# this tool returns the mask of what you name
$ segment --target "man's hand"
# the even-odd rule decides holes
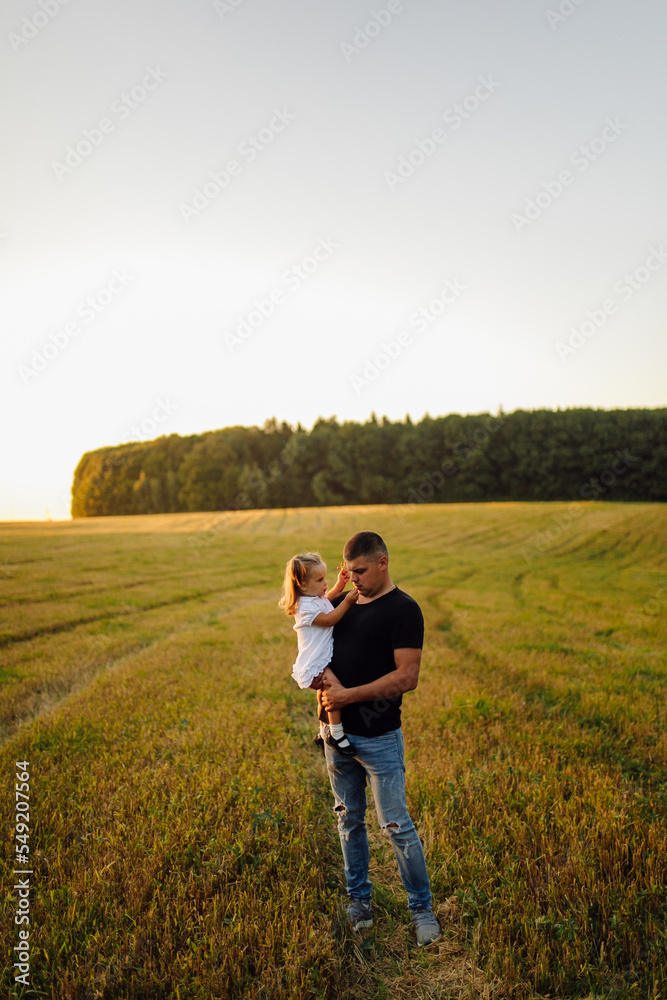
[[[396,669],[365,685],[347,688],[342,686],[329,667],[325,668],[323,683],[322,703],[328,711],[341,709],[347,705],[358,702],[394,699],[417,687],[422,653],[421,648],[406,648],[393,650]]]
[[[334,711],[342,709],[348,703],[347,698],[348,690],[340,684],[336,676],[330,670],[327,678],[323,680],[322,704],[327,711]]]

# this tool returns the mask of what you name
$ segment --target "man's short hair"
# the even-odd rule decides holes
[[[388,557],[388,550],[384,541],[380,535],[372,531],[359,531],[349,539],[344,548],[344,558],[347,560],[362,558],[377,562],[382,555]]]

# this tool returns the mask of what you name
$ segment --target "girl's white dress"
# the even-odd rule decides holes
[[[320,613],[328,613],[334,610],[332,603],[325,597],[300,596],[296,608],[294,629],[297,633],[298,645],[298,654],[292,670],[292,676],[301,688],[308,688],[314,678],[318,676],[331,661],[333,649],[333,626],[323,627],[311,625]]]

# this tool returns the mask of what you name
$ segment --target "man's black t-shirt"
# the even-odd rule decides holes
[[[394,650],[400,648],[423,648],[424,624],[422,612],[416,601],[400,589],[396,588],[366,604],[354,604],[334,627],[334,647],[330,668],[344,687],[355,687],[369,683],[395,670]],[[342,708],[341,721],[346,732],[357,736],[374,737],[399,728],[401,724],[401,710],[402,694],[396,698],[354,703]],[[332,602],[336,607],[344,598],[340,594]]]

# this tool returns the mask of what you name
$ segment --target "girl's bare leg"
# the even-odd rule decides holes
[[[327,711],[328,720],[330,725],[341,725],[341,714],[340,710],[335,710],[333,711]],[[326,667],[323,674],[323,683],[335,677],[332,671],[327,667]],[[321,705],[321,688],[318,692],[318,700]]]
[[[351,756],[355,756],[355,751],[344,731],[341,721],[341,713],[339,709],[334,711],[326,711],[329,723],[329,735],[326,741],[341,753]],[[322,681],[325,691],[327,682],[332,682],[330,681],[336,677],[328,667],[323,671]]]

